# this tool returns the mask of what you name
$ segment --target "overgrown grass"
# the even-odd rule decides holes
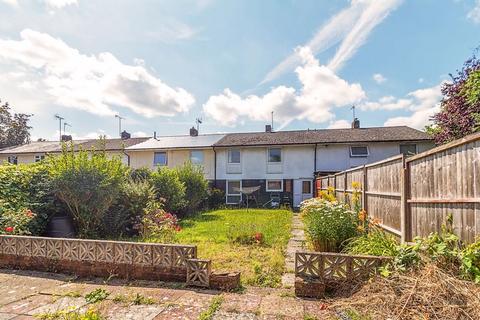
[[[212,259],[213,269],[217,271],[240,271],[242,275],[242,284],[274,287],[281,284],[281,276],[284,271],[284,252],[290,236],[292,212],[287,210],[243,209],[228,209],[208,212],[181,221],[182,231],[177,234],[177,242],[197,245],[200,258]],[[250,233],[253,229],[255,233],[262,233],[262,243],[247,244],[238,244],[232,241],[232,234],[237,235],[243,231]]]

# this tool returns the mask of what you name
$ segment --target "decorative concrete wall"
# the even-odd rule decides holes
[[[295,255],[295,273],[296,277],[295,284],[295,291],[297,296],[302,296],[319,298],[323,297],[325,289],[334,289],[338,284],[353,283],[363,280],[375,272],[377,268],[392,259],[388,257],[383,257],[359,255],[351,255],[338,253],[297,251]]]

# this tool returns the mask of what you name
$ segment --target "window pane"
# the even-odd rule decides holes
[[[167,163],[167,156],[166,152],[155,152],[154,155],[154,165],[166,165]]]
[[[406,144],[404,145],[400,145],[400,153],[406,155],[412,155],[417,153],[416,149],[416,145],[414,144]]]
[[[230,149],[228,152],[228,162],[231,163],[240,163],[240,150],[238,149]]]
[[[303,181],[302,184],[302,193],[305,194],[310,194],[311,192],[311,181]]]
[[[360,156],[358,157],[365,156],[363,157],[368,156],[368,150],[367,146],[351,146],[350,148],[351,156]]]
[[[267,191],[282,191],[282,180],[267,180]]]
[[[240,181],[227,181],[227,194],[230,195],[239,195],[240,193]]]
[[[18,164],[18,161],[17,156],[9,156],[8,158],[8,162],[12,164]]]
[[[193,150],[195,151],[191,151],[190,158],[191,162],[194,164],[203,164],[204,156],[203,151],[199,150]]]
[[[271,162],[281,162],[281,149],[279,148],[270,148],[269,151],[269,157],[268,161]]]

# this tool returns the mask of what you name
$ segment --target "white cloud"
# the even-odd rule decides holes
[[[326,50],[343,41],[334,57],[328,66],[334,70],[338,70],[358,49],[366,40],[373,29],[377,25],[392,11],[400,4],[402,0],[384,0],[380,1],[370,0],[352,0],[350,6],[336,14],[319,29],[311,40],[303,46],[310,47],[313,53],[317,54]],[[301,63],[301,58],[296,54],[292,54],[277,65],[264,77],[260,84],[270,82],[282,74],[291,70]]]
[[[132,137],[148,137],[152,135],[146,133],[142,131],[137,131],[132,133]]]
[[[2,2],[6,4],[11,6],[16,7],[18,6],[18,1],[16,0],[0,0],[0,2]]]
[[[307,119],[312,122],[321,123],[331,120],[334,116],[330,109],[352,104],[365,98],[365,93],[359,84],[351,84],[337,76],[333,71],[319,63],[314,57],[309,48],[299,48],[298,53],[304,64],[296,69],[297,76],[302,85],[302,90],[298,91],[291,87],[279,86],[272,89],[263,96],[251,95],[244,98],[226,88],[223,93],[215,96],[211,96],[203,106],[204,112],[209,116],[223,124],[232,126],[236,124],[242,117],[257,121],[268,121],[273,110],[275,119],[281,123],[279,130],[293,120]]]
[[[349,128],[351,127],[351,123],[349,121],[342,119],[341,120],[331,121],[328,127],[326,128],[331,129],[338,129]]]
[[[178,113],[188,111],[195,101],[193,96],[182,88],[172,88],[150,73],[143,65],[125,65],[109,52],[101,53],[97,55],[86,55],[69,46],[61,40],[44,33],[26,29],[21,32],[21,40],[0,40],[0,59],[9,64],[16,63],[19,69],[25,69],[31,81],[40,83],[37,88],[43,96],[46,92],[57,105],[84,110],[97,115],[112,115],[116,113],[113,107],[118,106],[127,108],[136,113],[146,117],[165,116],[173,116]]]
[[[379,84],[385,83],[384,82],[388,79],[386,78],[382,75],[383,74],[377,73],[372,76],[372,78],[373,80]]]
[[[391,96],[383,97],[377,102],[368,102],[358,106],[363,110],[404,110],[412,112],[409,116],[391,117],[383,125],[388,126],[405,125],[419,129],[422,129],[429,123],[432,116],[439,111],[439,103],[442,97],[441,90],[442,83],[436,86],[417,90],[408,93],[406,98],[398,99]]]
[[[49,8],[59,9],[69,5],[78,5],[78,4],[77,0],[45,0],[45,2]]]
[[[419,78],[418,81],[418,83],[423,83],[424,82],[424,78]]]
[[[171,43],[175,41],[183,40],[187,40],[192,38],[196,36],[199,32],[199,30],[194,28],[189,25],[177,20],[173,19],[166,19],[154,30],[147,32],[148,37],[155,41],[160,41],[166,43]]]
[[[475,23],[480,23],[480,0],[476,0],[475,5],[468,13],[467,16],[468,19]]]

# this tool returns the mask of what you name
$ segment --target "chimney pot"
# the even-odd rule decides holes
[[[272,126],[270,125],[265,125],[265,132],[270,133],[272,132]]]
[[[194,137],[197,136],[198,136],[198,131],[195,127],[191,127],[193,128],[190,128],[190,136]]]
[[[62,135],[61,137],[61,141],[72,141],[72,136],[70,135]]]
[[[360,122],[358,118],[355,118],[352,123],[351,127],[353,128],[351,129],[359,129],[360,127]]]
[[[122,131],[124,132],[121,132],[121,139],[124,140],[129,139],[131,138],[131,134],[126,131]]]

